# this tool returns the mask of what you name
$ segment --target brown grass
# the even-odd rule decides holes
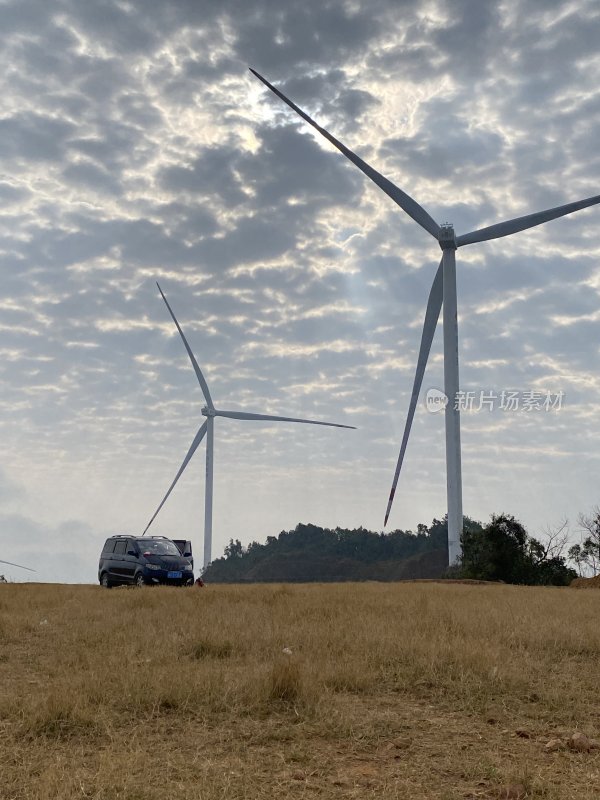
[[[599,736],[600,594],[559,589],[410,583],[386,584],[211,586],[204,589],[128,589],[108,591],[95,587],[0,585],[0,797],[12,800],[93,798],[99,800],[290,798],[404,798],[448,800],[501,797],[502,787],[520,782],[532,798],[591,800],[598,797],[599,754],[543,751],[546,739],[578,730]]]

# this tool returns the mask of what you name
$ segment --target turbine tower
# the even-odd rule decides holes
[[[461,535],[463,526],[460,428],[460,414],[456,404],[459,388],[456,274],[456,249],[462,246],[510,235],[599,203],[599,195],[503,222],[458,236],[450,224],[438,225],[419,203],[365,162],[317,123],[255,70],[250,68],[251,72],[292,109],[321,134],[354,164],[416,222],[437,240],[442,251],[442,257],[432,285],[426,310],[414,382],[399,456],[385,515],[384,528],[388,520],[402,465],[435,329],[443,305],[444,389],[447,400],[445,413],[449,565],[454,564],[461,556]]]
[[[206,453],[205,514],[203,568],[207,567],[211,560],[212,536],[213,478],[214,424],[215,417],[225,417],[238,420],[259,420],[301,423],[351,429],[356,427],[341,424],[312,420],[238,411],[225,411],[216,409],[213,403],[207,383],[183,332],[161,288],[157,282],[159,291],[177,328],[189,357],[207,404],[200,411],[207,418],[197,432],[180,468],[163,499],[141,535],[145,534],[163,506],[192,457],[205,436],[207,440]]]

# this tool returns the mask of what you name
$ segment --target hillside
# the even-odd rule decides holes
[[[278,537],[268,537],[265,544],[253,543],[244,549],[238,539],[229,543],[223,558],[217,559],[209,566],[204,575],[207,581],[228,583],[259,582],[327,582],[376,580],[389,581],[405,579],[442,577],[447,567],[446,521],[434,520],[430,527],[420,526],[416,534],[399,530],[386,534],[369,531],[363,528],[353,529],[325,529],[311,524],[298,524],[294,530],[281,532]]]
[[[446,520],[434,519],[430,526],[419,524],[416,532],[398,530],[385,534],[363,529],[328,529],[310,524],[298,524],[294,530],[281,532],[277,537],[269,536],[264,544],[253,542],[245,549],[239,540],[230,540],[223,557],[212,562],[203,575],[206,581],[216,583],[231,583],[385,581],[440,578],[448,575],[447,527]],[[452,568],[452,576],[458,578],[535,585],[568,585],[576,575],[561,553],[533,538],[513,516],[504,514],[492,515],[486,526],[465,517],[462,545],[463,557],[460,565]]]

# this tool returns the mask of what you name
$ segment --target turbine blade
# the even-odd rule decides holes
[[[192,457],[205,435],[207,428],[207,421],[205,421],[198,431],[179,470],[176,475],[166,494],[152,517],[141,535],[145,535],[148,529],[160,511]]]
[[[600,203],[600,195],[589,198],[503,222],[456,237],[456,247],[502,237],[534,227],[549,221],[596,204]]]
[[[254,420],[281,421],[319,425],[351,429],[357,429],[353,426],[313,420],[270,415],[233,411],[222,411],[216,410],[214,415],[239,420]]]
[[[0,559],[0,563],[1,563],[13,566],[30,571],[34,572],[38,571],[21,565],[15,564],[15,563]]]
[[[187,352],[190,359],[206,401],[209,408],[213,409],[214,407],[206,381],[203,375],[191,349],[181,328],[160,286],[157,281],[157,286],[182,339]]]
[[[443,270],[441,260],[429,294],[416,370],[402,442],[385,515],[384,528],[387,523],[391,509],[406,449],[428,359],[443,300]]]
[[[310,117],[256,71],[250,67],[251,72],[276,95],[313,127],[351,161],[411,217],[437,240],[440,232],[439,226],[420,204],[356,155],[326,130],[320,126]]]

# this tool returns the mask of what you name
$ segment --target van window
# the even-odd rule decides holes
[[[138,539],[137,543],[143,555],[180,555],[180,552],[173,542],[165,539],[153,539],[148,537],[144,539]]]
[[[192,545],[190,540],[185,540],[173,539],[173,541],[179,550],[182,555],[188,554],[190,557],[192,553]]]
[[[104,545],[102,552],[105,553],[110,553],[114,551],[114,548],[115,540],[111,539],[107,539]]]
[[[124,554],[126,553],[126,549],[127,543],[125,540],[117,540],[116,543],[114,551],[115,554]]]

